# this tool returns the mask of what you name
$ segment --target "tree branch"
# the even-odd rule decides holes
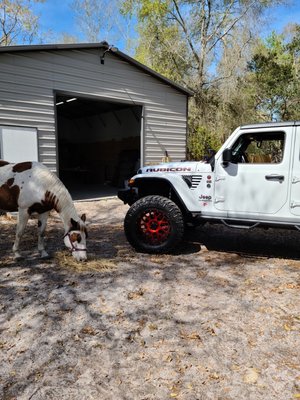
[[[210,47],[208,50],[208,53],[212,51],[212,49],[216,47],[216,46],[224,37],[228,35],[228,34],[235,26],[240,20],[244,18],[244,17],[248,12],[253,5],[255,4],[255,0],[247,7],[246,7],[245,11],[241,14],[234,20],[233,21],[226,31],[218,37]]]
[[[172,0],[176,11],[178,16],[178,18],[171,10],[171,14],[174,17],[181,27],[184,33],[188,44],[191,50],[193,55],[197,61],[199,63],[200,63],[200,59],[194,46],[191,38],[189,34],[183,17],[181,13],[178,5],[177,0]]]

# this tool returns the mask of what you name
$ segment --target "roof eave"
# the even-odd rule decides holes
[[[6,53],[36,51],[68,50],[85,49],[97,49],[101,48],[107,50],[109,50],[111,54],[115,55],[156,78],[176,89],[188,97],[193,96],[193,92],[176,83],[160,74],[131,57],[124,53],[118,50],[112,50],[110,45],[106,42],[100,42],[98,43],[87,43],[65,44],[52,44],[30,45],[8,46],[0,46],[0,53]]]

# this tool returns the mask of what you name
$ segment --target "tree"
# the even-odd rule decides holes
[[[75,35],[71,35],[65,32],[64,32],[59,35],[58,42],[61,43],[68,44],[77,43],[79,42],[79,38]]]
[[[247,62],[251,57],[251,47],[257,42],[259,22],[268,8],[282,1],[259,0],[124,0],[122,6],[122,12],[126,15],[134,16],[138,22],[139,43],[136,49],[136,57],[143,63],[192,90],[194,95],[190,102],[189,123],[190,136],[194,134],[199,137],[199,132],[207,132],[219,134],[219,138],[227,135],[235,122],[232,118],[233,114],[240,115],[240,103],[238,86],[247,69]],[[207,138],[214,135],[203,135],[203,143],[207,143]],[[234,105],[231,99],[232,94],[237,101]],[[245,106],[249,103],[245,98]]]
[[[289,42],[284,34],[278,35],[273,32],[266,40],[261,42],[257,48],[249,65],[249,69],[248,84],[255,88],[255,107],[261,119],[266,120],[287,120],[295,118],[299,118],[300,107],[299,106],[300,86],[299,81],[300,45],[300,25],[294,25],[291,37]]]
[[[31,43],[38,30],[38,16],[35,15],[32,9],[34,2],[42,2],[45,0],[0,0],[0,46],[6,46],[16,44]]]
[[[194,91],[197,104],[201,106],[206,89],[226,77],[216,75],[216,71],[224,53],[237,39],[236,35],[243,31],[243,40],[240,44],[237,62],[243,55],[243,50],[255,34],[251,29],[249,21],[259,17],[270,4],[274,4],[274,1],[262,0],[157,0],[124,0],[122,10],[125,15],[133,15],[137,16],[140,37],[140,41],[136,51],[136,56],[144,63],[167,76],[186,85],[190,89]],[[257,31],[257,22],[254,27]]]
[[[107,40],[111,44],[113,35],[122,25],[117,10],[121,5],[122,15],[137,23],[138,44],[135,50],[135,56],[139,61],[193,91],[194,95],[190,103],[189,117],[190,135],[209,132],[205,138],[205,147],[209,145],[209,141],[217,131],[220,137],[225,137],[237,122],[244,122],[247,117],[254,115],[256,111],[253,107],[253,93],[248,92],[244,95],[245,74],[247,74],[247,63],[252,57],[251,50],[257,41],[260,22],[269,7],[286,2],[285,0],[111,0],[74,0],[73,5],[77,9],[79,23],[89,41]]]
[[[97,42],[106,41],[111,44],[120,40],[120,38],[125,41],[129,39],[130,24],[125,17],[120,14],[119,9],[119,0],[73,0],[71,6],[74,11],[80,29],[84,39],[90,42]]]

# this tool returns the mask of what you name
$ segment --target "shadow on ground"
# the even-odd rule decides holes
[[[54,219],[50,220],[46,231],[47,248],[54,256],[52,260],[41,261],[36,254],[37,236],[35,223],[27,227],[21,246],[28,258],[18,262],[13,262],[11,249],[15,233],[15,222],[7,221],[1,225],[0,234],[1,251],[0,320],[0,398],[7,400],[21,399],[42,400],[59,399],[66,400],[101,399],[110,400],[129,399],[166,400],[170,398],[189,400],[236,399],[277,400],[292,398],[298,392],[299,360],[299,312],[297,300],[299,289],[299,262],[274,259],[298,259],[298,232],[268,229],[248,231],[233,230],[217,225],[207,225],[187,232],[186,239],[173,255],[149,255],[135,252],[126,241],[121,222],[112,222],[107,218],[89,226],[89,259],[80,270],[73,266],[71,255],[64,250],[62,224]],[[104,267],[92,270],[93,265],[102,263]],[[114,216],[113,207],[109,215]]]
[[[190,247],[190,243],[203,245],[209,250],[225,252],[232,252],[247,256],[254,256],[290,259],[300,259],[299,244],[300,237],[298,231],[279,229],[274,229],[270,228],[266,229],[257,228],[252,230],[245,230],[233,228],[228,228],[224,226],[207,224],[195,229],[189,229],[186,234],[186,244]]]
[[[290,259],[300,260],[299,243],[299,232],[294,230],[276,229],[269,228],[267,229],[256,228],[252,230],[246,230],[231,228],[216,224],[206,224],[194,229],[187,229],[184,240],[174,253],[174,255],[185,255],[197,253],[201,250],[201,246],[205,246],[210,251],[232,253],[236,253],[245,256]],[[105,224],[93,225],[89,227],[89,233],[88,246],[89,254],[93,256],[121,261],[124,255],[133,257],[137,254],[130,246],[125,237],[122,223],[116,224]],[[55,221],[47,226],[46,237],[47,249],[52,256],[57,252],[65,249],[63,242],[63,229],[60,223]],[[9,220],[6,224],[1,224],[0,236],[2,265],[6,259],[12,257],[12,247],[15,236],[15,223]],[[35,224],[27,227],[21,243],[21,249],[28,254],[34,253],[38,263],[38,256],[36,252],[37,242],[37,230]]]

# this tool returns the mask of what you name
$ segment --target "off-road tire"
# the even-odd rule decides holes
[[[184,219],[181,211],[175,203],[169,199],[158,195],[152,195],[141,198],[132,205],[125,216],[124,225],[125,234],[129,243],[138,251],[153,254],[170,253],[178,244],[181,241],[184,234]]]

